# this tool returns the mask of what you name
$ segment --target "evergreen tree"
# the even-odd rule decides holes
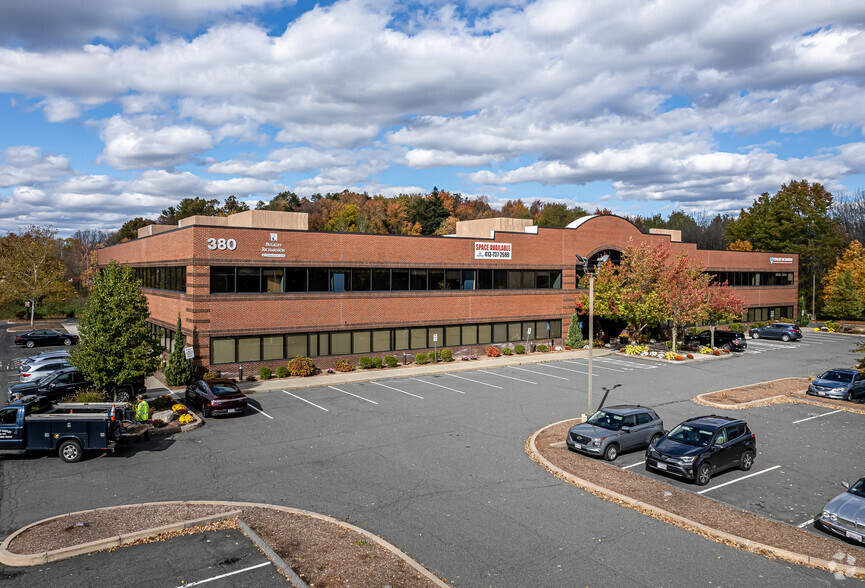
[[[863,309],[863,303],[852,277],[851,272],[845,271],[837,278],[832,292],[825,304],[824,309],[824,313],[832,318],[843,319],[853,319],[861,316]]]
[[[70,362],[97,386],[110,390],[122,384],[149,376],[159,368],[162,346],[153,336],[145,321],[149,316],[148,303],[140,288],[140,281],[135,278],[132,268],[113,261],[95,279],[94,287],[86,309],[79,322],[80,344],[71,352]]]
[[[571,323],[568,330],[568,334],[565,343],[565,345],[574,349],[578,349],[584,347],[584,341],[579,324],[579,317],[578,312],[574,312],[571,318]]]
[[[169,386],[179,386],[188,384],[194,378],[194,370],[191,360],[186,359],[184,354],[185,338],[181,331],[181,319],[178,312],[177,326],[173,343],[173,348],[164,371],[166,381]]]

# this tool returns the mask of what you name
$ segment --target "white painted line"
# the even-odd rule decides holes
[[[796,424],[810,420],[837,413],[842,412],[842,408],[838,410],[832,411],[814,416],[809,417],[795,421],[791,424]]]
[[[552,374],[548,374],[540,372],[536,372],[531,370],[514,366],[508,366],[512,369],[523,371],[552,378],[569,381],[569,379],[561,376],[557,376]]]
[[[444,375],[446,375],[457,378],[465,380],[490,387],[499,389],[503,389],[503,387],[475,380],[454,374],[449,373]]]
[[[596,369],[600,369],[618,372],[622,373],[625,371],[631,371],[632,368],[619,369],[602,366],[594,365],[593,368]],[[587,362],[582,362],[570,360],[563,360],[563,362],[578,365],[582,367],[587,367]]]
[[[562,367],[544,363],[540,364],[536,364],[540,367],[546,367],[551,368],[577,373],[584,375],[588,375],[588,372],[585,372],[578,370],[567,368]],[[615,370],[618,371],[620,370]]]
[[[263,411],[250,404],[248,404],[249,407],[263,415],[272,420],[274,419],[274,418]]]
[[[224,574],[203,580],[193,582],[185,583],[177,588],[185,588],[203,584],[238,574],[267,566],[272,564],[268,561],[257,565]]]
[[[640,462],[626,466],[624,466],[620,469],[627,469],[638,466],[644,464],[645,464],[645,460]]]
[[[816,519],[812,518],[796,526],[799,528],[803,528],[815,522],[815,520]]]
[[[327,386],[330,388],[337,391],[342,393],[368,402],[376,405],[380,404],[377,402],[363,397],[340,389],[333,386]]]
[[[504,378],[518,381],[527,383],[529,384],[536,385],[538,383],[518,378],[492,372],[485,370],[478,370],[479,372],[500,377]]]
[[[779,468],[782,466],[777,465],[755,473],[751,474],[742,477],[701,491],[696,494],[702,494],[731,484],[739,482],[748,478],[756,476]]]
[[[465,392],[444,386],[436,383],[430,382],[416,378],[410,378],[412,379],[420,382],[439,387],[444,389],[462,394],[465,394]]]
[[[421,396],[401,390],[398,389],[393,387],[382,384],[378,382],[373,381],[370,383],[377,385],[408,395],[420,399],[424,399]]]
[[[307,403],[320,409],[324,411],[329,412],[329,409],[325,408],[314,403],[310,401],[296,395],[292,393],[282,390],[282,392],[297,399]]]

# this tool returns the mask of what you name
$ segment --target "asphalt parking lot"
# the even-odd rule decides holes
[[[836,581],[832,575],[739,552],[603,501],[550,477],[525,455],[525,439],[542,426],[587,412],[586,359],[497,368],[493,362],[475,371],[400,379],[385,371],[376,382],[324,385],[312,388],[251,393],[253,410],[240,417],[209,419],[205,427],[172,438],[167,446],[136,445],[121,456],[91,456],[72,466],[45,455],[25,460],[0,460],[0,531],[9,532],[37,519],[82,508],[177,498],[243,500],[284,504],[336,516],[381,535],[457,586],[539,586],[608,585],[612,576],[620,586],[671,585],[691,576],[696,561],[713,585],[825,586]],[[796,525],[807,522],[841,487],[839,482],[862,475],[854,457],[862,454],[861,416],[844,413],[815,417],[830,410],[804,405],[780,405],[732,413],[745,418],[757,435],[760,453],[751,472],[727,471],[701,489],[670,477],[665,480],[748,510]],[[657,408],[668,429],[687,417],[713,412],[689,400],[700,393],[788,376],[803,376],[855,361],[849,351],[858,339],[807,332],[802,343],[755,345],[733,357],[676,363],[618,356],[596,358],[592,404],[639,403]],[[642,452],[623,455],[614,463],[644,476]]]

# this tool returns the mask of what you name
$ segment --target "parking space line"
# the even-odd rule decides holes
[[[596,369],[600,369],[618,372],[622,373],[625,371],[632,371],[633,368],[620,369],[602,366],[594,365],[593,367]],[[587,367],[587,363],[569,360],[563,360],[563,362],[578,365],[582,367]]]
[[[518,381],[523,382],[534,385],[538,383],[518,378],[492,372],[485,370],[476,370],[480,372],[500,377]]]
[[[454,374],[449,373],[444,375],[446,375],[457,378],[465,380],[490,387],[498,389],[503,389],[503,387],[475,380]]]
[[[217,576],[194,582],[184,583],[177,588],[185,588],[203,584],[231,576],[249,571],[270,565],[272,563],[268,561],[263,563]]]
[[[586,376],[588,372],[585,372],[578,370],[567,368],[562,367],[544,363],[540,364],[536,364],[540,367],[545,367],[557,369],[567,371],[574,373],[578,373]]]
[[[374,381],[370,383],[383,387],[411,396],[412,396],[419,399],[424,399],[421,396],[408,392]]]
[[[512,369],[523,371],[552,378],[569,381],[569,378],[558,376],[552,374],[548,374],[541,372],[537,372],[523,368],[512,366],[508,366]]]
[[[627,469],[638,466],[644,464],[645,464],[645,460],[637,463],[626,466],[624,466],[620,469]]]
[[[416,378],[410,378],[412,379],[420,382],[439,387],[444,389],[462,394],[465,394],[465,392],[444,386],[436,383],[430,382]]]
[[[363,397],[340,389],[333,386],[329,386],[327,387],[342,393],[368,402],[376,405],[380,404],[377,402]]]
[[[843,411],[840,409],[805,418],[792,422],[792,424],[796,424],[829,415],[838,413]]]
[[[803,528],[815,522],[815,518],[812,518],[796,526],[799,528]]]
[[[282,390],[282,392],[297,399],[307,403],[326,412],[329,412],[329,409],[325,408],[314,403],[310,401],[296,395],[292,393]]]
[[[249,407],[263,415],[272,420],[275,418],[273,417],[261,410],[250,404],[248,404]]]
[[[746,479],[777,469],[781,467],[780,464],[755,473],[750,474],[710,488],[697,492],[697,494],[702,494]]]

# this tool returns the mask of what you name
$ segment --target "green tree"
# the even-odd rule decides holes
[[[710,327],[710,340],[711,348],[715,347],[714,337],[716,325],[720,323],[728,323],[740,319],[747,305],[744,299],[737,296],[733,288],[725,284],[710,284],[705,288],[703,306],[700,319],[708,323]]]
[[[66,269],[61,256],[62,244],[56,237],[57,231],[50,227],[46,228],[32,225],[22,235],[10,234],[0,240],[0,301],[5,302],[30,303],[30,325],[32,329],[36,306],[44,302],[63,302],[74,296],[74,289],[66,276]]]
[[[237,200],[236,196],[230,194],[226,199],[222,207],[218,211],[219,216],[226,216],[237,213],[250,210],[248,205],[244,202],[241,202]]]
[[[158,219],[158,224],[174,225],[178,224],[180,220],[193,216],[218,216],[220,212],[219,200],[215,199],[206,200],[199,197],[188,197],[182,199],[177,206],[170,206],[162,211],[162,213]]]
[[[430,196],[419,201],[414,211],[413,221],[419,223],[421,227],[421,234],[426,235],[433,235],[445,220],[450,216],[443,204],[436,188],[434,188],[433,192]]]
[[[164,371],[166,381],[169,386],[178,386],[185,385],[192,381],[194,374],[194,369],[191,360],[186,359],[184,351],[185,343],[185,338],[182,332],[181,318],[178,312],[177,324],[173,344],[173,349],[170,355]]]
[[[579,326],[579,313],[575,311],[572,316],[565,344],[573,349],[581,349],[584,345],[584,341],[581,329]]]
[[[138,229],[155,223],[153,220],[147,219],[141,217],[137,217],[127,221],[121,226],[119,230],[109,237],[106,244],[110,246],[123,242],[138,239]]]
[[[539,210],[536,216],[536,224],[540,226],[557,227],[564,227],[573,221],[584,216],[588,216],[588,212],[578,206],[568,209],[565,204],[548,203],[544,203],[539,206]],[[536,208],[534,202],[532,208]]]
[[[838,319],[854,319],[861,316],[863,309],[863,302],[857,289],[850,271],[845,271],[838,276],[831,293],[824,306],[823,312],[831,318]]]
[[[152,334],[145,321],[149,316],[148,299],[141,293],[140,281],[135,278],[132,268],[128,266],[121,266],[113,260],[95,280],[94,288],[85,311],[79,322],[80,343],[71,355],[70,362],[95,384],[109,390],[124,383],[151,375],[160,367],[162,347]]]
[[[296,194],[286,191],[278,194],[272,198],[269,202],[259,201],[256,206],[256,209],[261,210],[286,211],[299,211],[302,204],[301,200]]]

